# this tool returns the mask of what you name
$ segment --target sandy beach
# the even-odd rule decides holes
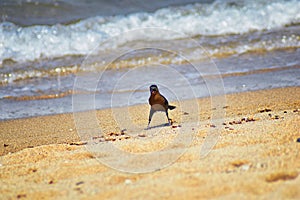
[[[177,0],[153,1],[139,0],[113,1],[95,0],[73,0],[45,1],[38,0],[8,1],[0,1],[0,123],[0,199],[196,199],[300,199],[300,14],[300,1],[295,0],[257,1]],[[155,83],[161,92],[176,109],[169,111],[170,125],[164,112],[156,112],[147,128],[150,108],[148,104],[149,87]]]
[[[225,95],[227,104],[223,108],[226,113],[225,118],[209,120],[213,109],[210,103],[211,98],[196,99],[200,108],[199,123],[191,128],[191,132],[186,134],[193,134],[193,140],[181,157],[167,167],[148,173],[126,173],[112,168],[100,162],[96,155],[86,149],[84,145],[86,141],[82,140],[77,133],[73,114],[65,114],[4,121],[0,122],[0,199],[7,199],[300,199],[300,141],[300,115],[300,86]],[[110,110],[97,110],[96,114],[104,135],[93,138],[98,141],[97,145],[113,144],[124,151],[135,153],[157,151],[169,143],[180,134],[180,130],[185,124],[185,117],[193,116],[193,113],[183,113],[177,101],[173,103],[179,108],[169,113],[175,123],[171,126],[159,126],[161,122],[157,114],[157,121],[152,122],[154,127],[156,122],[159,130],[157,134],[147,133],[131,135],[129,131],[122,132],[117,125]],[[208,132],[215,129],[221,130],[221,134],[217,143],[206,157],[200,158],[200,151]],[[128,108],[130,114],[135,123],[146,127],[149,105],[138,105]],[[166,154],[172,154],[184,147],[175,144]],[[215,120],[222,120],[222,125],[215,127]],[[118,108],[117,112],[123,112],[124,108]],[[104,156],[109,156],[109,151]]]

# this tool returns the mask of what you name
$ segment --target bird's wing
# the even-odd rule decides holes
[[[163,98],[165,102],[164,102],[167,107],[169,104],[167,99],[162,95],[161,95]]]

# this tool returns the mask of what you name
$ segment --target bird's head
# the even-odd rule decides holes
[[[151,95],[154,95],[158,93],[159,91],[157,85],[151,85],[150,87],[150,91]]]

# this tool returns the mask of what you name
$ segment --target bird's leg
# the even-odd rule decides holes
[[[168,110],[166,110],[166,114],[168,121],[168,122],[170,126],[172,121],[169,117],[168,114]]]
[[[153,115],[155,111],[155,109],[154,111],[151,107],[149,115],[148,127],[148,129]]]

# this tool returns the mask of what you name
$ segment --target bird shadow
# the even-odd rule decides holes
[[[171,125],[169,123],[165,123],[163,124],[157,125],[149,127],[147,127],[143,130],[148,130],[152,129],[166,127]]]

